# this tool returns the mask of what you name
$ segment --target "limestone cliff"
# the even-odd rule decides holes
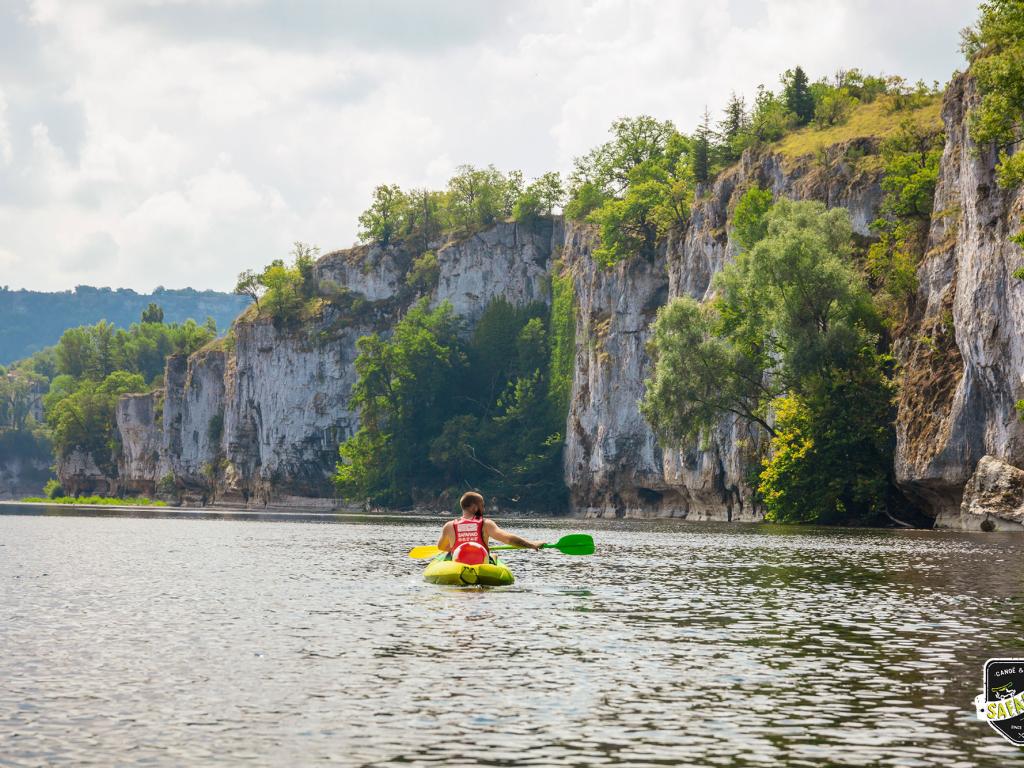
[[[122,397],[117,410],[117,425],[122,444],[116,482],[123,492],[173,491],[186,502],[334,506],[331,481],[339,444],[355,432],[358,418],[348,405],[355,379],[356,340],[370,332],[386,332],[417,294],[404,283],[411,264],[409,255],[394,247],[366,246],[328,254],[317,262],[314,272],[324,291],[344,294],[360,303],[342,308],[328,301],[298,326],[277,327],[270,318],[250,311],[237,320],[230,337],[188,357],[169,357],[162,392]],[[492,299],[501,296],[516,304],[548,300],[550,263],[555,238],[562,236],[559,222],[543,221],[531,227],[502,223],[471,238],[437,248],[438,280],[429,297],[434,305],[446,300],[472,324]]]
[[[749,482],[759,454],[758,435],[732,418],[723,420],[713,434],[681,450],[662,450],[637,407],[651,363],[646,352],[650,325],[658,308],[672,298],[683,295],[707,299],[713,277],[736,252],[729,239],[729,221],[738,198],[754,184],[771,190],[775,196],[818,200],[849,209],[856,233],[866,237],[882,200],[878,172],[864,171],[850,158],[877,152],[877,141],[865,139],[829,147],[823,158],[809,157],[791,161],[770,152],[746,152],[739,163],[701,190],[686,231],[671,237],[654,263],[639,258],[606,270],[595,265],[590,255],[596,236],[589,226],[567,225],[563,257],[574,273],[578,306],[576,370],[566,435],[566,478],[575,510],[591,516],[672,516],[693,519],[750,520],[760,519]]]
[[[978,100],[972,79],[958,75],[948,89],[943,112],[947,135],[930,232],[928,253],[918,272],[920,283],[911,325],[896,346],[904,371],[897,423],[896,477],[901,486],[943,525],[958,526],[962,492],[983,455],[989,454],[1017,466],[1024,464],[1024,424],[1017,416],[1013,403],[1024,396],[1024,284],[1011,274],[1024,264],[1024,254],[1008,237],[1021,229],[1024,190],[1001,190],[996,183],[994,151],[975,146],[968,133],[968,111]]]
[[[675,516],[693,519],[754,520],[761,517],[750,484],[763,448],[755,434],[728,418],[698,444],[661,449],[637,408],[651,364],[646,348],[657,309],[677,295],[707,299],[714,275],[736,254],[729,235],[731,215],[740,196],[755,183],[779,195],[848,208],[856,232],[866,240],[882,201],[877,139],[861,137],[797,159],[767,150],[751,151],[699,192],[686,229],[671,236],[653,259],[636,258],[606,270],[592,260],[597,234],[590,225],[546,219],[528,227],[505,222],[456,242],[435,244],[438,274],[434,286],[406,285],[413,256],[397,247],[365,246],[326,255],[314,267],[323,290],[352,301],[326,303],[298,327],[280,328],[251,310],[238,319],[230,338],[188,358],[170,358],[163,392],[124,397],[116,412],[121,444],[116,483],[122,490],[148,493],[171,484],[185,501],[333,504],[330,481],[339,443],[356,430],[356,415],[349,407],[356,339],[367,332],[386,332],[416,297],[425,294],[433,304],[448,300],[470,326],[496,296],[516,304],[548,300],[551,270],[557,268],[572,276],[576,317],[575,359],[564,456],[565,478],[574,512],[596,516]],[[969,79],[959,76],[946,94],[943,113],[947,135],[927,253],[919,269],[920,288],[895,345],[904,383],[899,407],[896,477],[905,491],[942,524],[960,526],[977,517],[1006,472],[973,479],[970,518],[960,515],[963,491],[984,454],[1010,465],[1024,465],[1024,432],[1012,405],[1024,395],[1024,291],[1011,274],[1024,260],[1007,235],[1021,228],[1022,192],[1004,192],[995,185],[992,153],[976,149],[967,134],[967,112],[976,98]],[[74,471],[94,485],[93,465],[78,459]]]

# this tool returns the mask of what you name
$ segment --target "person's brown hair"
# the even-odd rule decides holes
[[[460,500],[460,506],[463,511],[467,511],[475,504],[479,504],[480,509],[477,513],[478,518],[482,516],[482,509],[484,505],[484,499],[482,495],[476,492],[471,491],[463,494]]]

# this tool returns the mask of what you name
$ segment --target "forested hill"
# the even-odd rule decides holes
[[[89,286],[78,286],[75,290],[49,293],[0,287],[0,365],[7,364],[57,342],[65,329],[106,320],[121,328],[138,321],[143,310],[153,301],[163,309],[165,322],[180,322],[192,318],[201,323],[211,316],[220,330],[225,330],[248,303],[249,299],[237,295],[207,290],[157,288],[152,294],[141,294],[129,289],[96,288]]]

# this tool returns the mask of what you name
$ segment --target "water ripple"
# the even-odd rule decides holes
[[[1024,542],[1013,536],[612,522],[532,521],[518,527],[550,540],[571,530],[592,529],[601,551],[591,558],[515,552],[516,586],[491,591],[442,589],[421,583],[418,564],[402,556],[410,546],[434,541],[436,524],[396,519],[348,520],[339,523],[145,518],[0,516],[0,765],[266,765],[324,763],[355,766],[461,765],[508,766],[1003,766],[1024,763],[1024,755],[972,717],[982,661],[993,655],[1023,655],[1024,590],[1018,570]]]

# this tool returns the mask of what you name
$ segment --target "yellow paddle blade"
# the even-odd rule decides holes
[[[435,557],[443,551],[436,546],[430,545],[432,546],[418,546],[413,548],[409,553],[408,557],[415,559],[425,559]]]

